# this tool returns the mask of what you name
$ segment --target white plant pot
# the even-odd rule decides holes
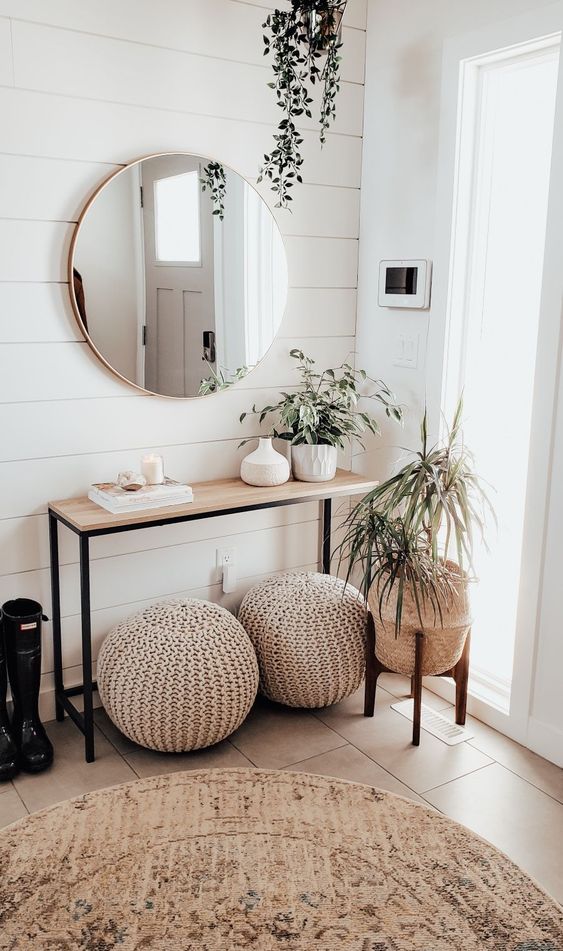
[[[272,444],[272,439],[261,437],[259,441],[258,448],[243,459],[240,474],[243,481],[251,485],[263,487],[279,485],[289,480],[290,468],[287,458],[275,450]]]
[[[295,478],[301,481],[312,482],[323,482],[332,480],[335,476],[337,464],[337,451],[335,447],[327,445],[313,445],[303,444],[291,446],[293,474]]]

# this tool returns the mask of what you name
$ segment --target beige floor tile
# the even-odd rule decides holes
[[[407,699],[410,695],[410,678],[401,674],[383,673],[378,677],[378,689],[381,687],[396,698],[401,699]],[[449,709],[453,709],[453,705],[447,700],[441,697],[424,687],[423,688],[423,702],[434,710],[441,711]]]
[[[426,793],[425,798],[448,816],[464,824],[497,846],[538,881],[551,894],[563,904],[563,805],[500,765],[495,763],[478,771]]]
[[[334,750],[308,759],[286,768],[290,771],[297,771],[323,775],[365,784],[397,794],[428,806],[424,800],[408,787],[403,784],[359,750],[352,746],[347,745]]]
[[[410,788],[419,793],[487,765],[492,761],[489,757],[465,743],[452,747],[423,730],[419,747],[412,746],[412,723],[400,714],[390,709],[396,698],[381,690],[376,702],[376,712],[374,718],[364,718],[363,713],[363,699],[360,691],[343,702],[317,714],[325,723]]]
[[[52,721],[45,725],[55,751],[55,759],[52,767],[43,773],[32,775],[21,773],[14,781],[14,786],[30,812],[45,808],[57,802],[75,797],[88,792],[135,779],[136,775],[101,732],[96,729],[96,760],[92,763],[85,763],[83,736],[68,717],[63,723]]]
[[[227,740],[207,749],[184,753],[162,753],[137,747],[136,751],[125,754],[125,759],[139,777],[145,777],[186,770],[214,768],[244,767],[251,768],[253,764],[237,749]]]
[[[22,818],[28,814],[26,807],[11,782],[5,785],[0,787],[0,829]]]
[[[467,717],[467,724],[474,733],[474,737],[469,741],[470,745],[484,753],[552,797],[563,803],[563,769],[556,766],[473,717]]]
[[[142,747],[132,741],[121,732],[114,724],[102,706],[94,710],[94,719],[96,724],[105,736],[120,754],[126,754],[140,750]]]
[[[309,712],[291,709],[259,700],[244,723],[230,738],[233,744],[258,767],[277,769],[282,768],[336,748],[345,744],[345,740],[336,734]]]

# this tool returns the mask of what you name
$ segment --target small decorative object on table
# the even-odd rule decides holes
[[[260,437],[258,448],[251,453],[242,461],[240,473],[242,480],[248,484],[256,486],[273,486],[282,484],[288,481],[290,473],[289,463],[285,456],[275,450],[273,446],[271,437]]]
[[[129,492],[136,492],[146,484],[146,479],[142,474],[134,472],[133,470],[126,470],[119,473],[116,482],[117,485]]]
[[[164,481],[164,464],[162,455],[151,453],[142,457],[141,462],[141,471],[148,485],[161,485]]]
[[[422,447],[395,475],[368,493],[349,515],[345,525],[345,536],[340,546],[340,561],[347,564],[347,579],[358,569],[361,575],[361,589],[370,606],[371,616],[368,626],[368,663],[366,677],[365,716],[373,716],[377,678],[383,670],[411,675],[414,698],[413,744],[419,744],[422,686],[422,676],[448,674],[456,680],[456,724],[465,724],[471,619],[468,595],[469,576],[466,569],[471,564],[474,530],[484,533],[486,513],[494,516],[494,512],[474,470],[473,458],[463,443],[461,428],[462,401],[460,400],[454,416],[452,427],[443,445],[428,446],[426,413],[421,425]],[[449,559],[450,548],[454,550],[457,562]]]
[[[345,449],[345,444],[356,440],[363,446],[362,436],[368,431],[376,435],[380,433],[378,422],[371,413],[358,409],[360,399],[371,399],[381,404],[387,416],[402,421],[402,411],[391,391],[383,381],[371,379],[364,370],[355,370],[348,362],[318,374],[313,368],[316,362],[297,349],[290,350],[290,356],[298,361],[298,368],[301,378],[301,389],[292,393],[282,393],[282,399],[276,404],[265,406],[259,411],[254,404],[251,413],[259,416],[260,423],[272,413],[279,421],[270,435],[291,442],[293,473],[299,481],[316,482],[329,481],[335,477],[337,462],[337,449]],[[362,394],[361,386],[370,384],[376,389]],[[241,423],[249,413],[243,413],[240,418]]]
[[[176,506],[194,501],[191,486],[166,478],[161,485],[135,485],[134,492],[132,484],[120,484],[120,476],[117,483],[102,483],[92,485],[88,493],[88,498],[108,511],[114,514],[133,512],[139,510],[155,509],[167,506]]]

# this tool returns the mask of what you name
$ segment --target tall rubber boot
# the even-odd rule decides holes
[[[7,679],[7,670],[3,631],[0,623],[0,782],[10,780],[18,773],[18,757],[16,745],[12,735],[6,707]]]
[[[39,717],[38,706],[41,672],[41,622],[46,619],[38,602],[28,599],[21,598],[4,603],[2,609],[2,619],[8,664],[8,675],[14,703],[11,731],[18,751],[18,761],[21,768],[28,772],[39,772],[50,766],[53,760],[53,748]]]

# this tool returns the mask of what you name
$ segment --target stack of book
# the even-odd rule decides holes
[[[168,506],[176,506],[193,501],[193,492],[189,485],[179,483],[167,478],[161,485],[146,485],[134,491],[129,491],[114,483],[93,484],[88,493],[89,499],[113,514],[119,514],[145,510],[155,509]]]

